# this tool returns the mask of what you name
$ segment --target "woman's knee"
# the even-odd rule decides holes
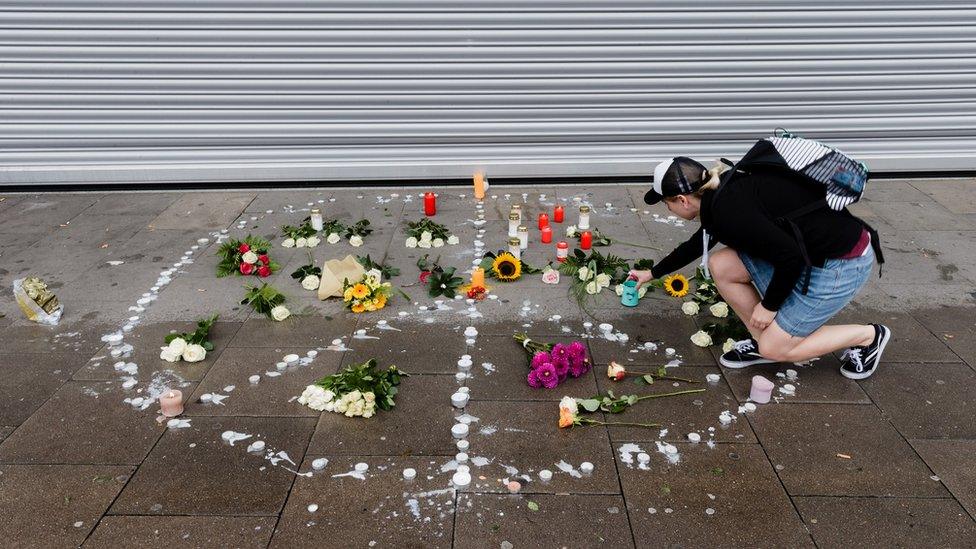
[[[801,339],[789,337],[782,337],[782,335],[774,332],[774,325],[766,329],[760,337],[758,341],[759,353],[765,358],[779,362],[787,362],[792,361],[792,354],[794,349]]]
[[[748,282],[749,278],[748,273],[735,251],[729,248],[725,248],[709,256],[708,261],[708,265],[712,278],[717,281],[727,282]]]

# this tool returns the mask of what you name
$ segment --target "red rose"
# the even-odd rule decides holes
[[[424,284],[426,284],[428,280],[432,273],[432,271],[426,270],[421,272],[419,276],[419,281]]]
[[[257,271],[258,275],[263,278],[269,276],[271,273],[271,269],[266,265],[262,265],[264,266],[259,267]]]
[[[244,275],[248,275],[252,274],[254,268],[252,264],[245,263],[241,263],[239,268],[241,273]]]
[[[249,245],[245,243],[241,243],[238,249],[238,251],[242,254],[247,252],[251,250],[250,249]]]
[[[265,254],[263,254],[258,256],[258,261],[264,265],[268,265],[270,261],[268,256]]]

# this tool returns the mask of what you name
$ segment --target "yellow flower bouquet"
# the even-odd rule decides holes
[[[392,284],[380,282],[380,276],[375,271],[369,271],[360,280],[353,282],[344,279],[343,290],[343,299],[345,306],[355,314],[382,309],[386,304],[393,291]]]

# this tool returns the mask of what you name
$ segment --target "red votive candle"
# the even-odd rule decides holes
[[[424,212],[426,216],[434,216],[436,213],[436,195],[432,192],[426,192],[424,195]]]
[[[557,250],[557,261],[561,263],[566,261],[568,257],[568,243],[564,241],[560,241],[556,246]]]
[[[545,243],[547,244],[552,242],[552,237],[553,233],[552,228],[548,225],[541,228],[541,243]]]
[[[549,225],[549,218],[547,214],[545,213],[540,213],[538,217],[538,228],[541,229]]]
[[[563,223],[565,214],[563,205],[557,205],[554,209],[553,221],[556,223]]]
[[[592,245],[592,233],[589,231],[582,231],[580,239],[580,248],[583,250],[587,250],[591,249]]]

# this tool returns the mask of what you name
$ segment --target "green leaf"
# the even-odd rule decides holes
[[[202,346],[205,350],[209,352],[213,350],[214,349],[214,345],[210,341],[206,341],[204,342],[203,342]]]
[[[654,382],[654,378],[653,376],[648,374],[649,375],[645,375],[640,378],[641,379],[648,385],[652,385]]]
[[[588,412],[593,412],[597,411],[600,407],[601,401],[592,397],[591,399],[579,400],[578,404]]]
[[[540,510],[540,508],[539,504],[533,501],[529,501],[527,504],[528,509],[531,511],[536,512]]]

